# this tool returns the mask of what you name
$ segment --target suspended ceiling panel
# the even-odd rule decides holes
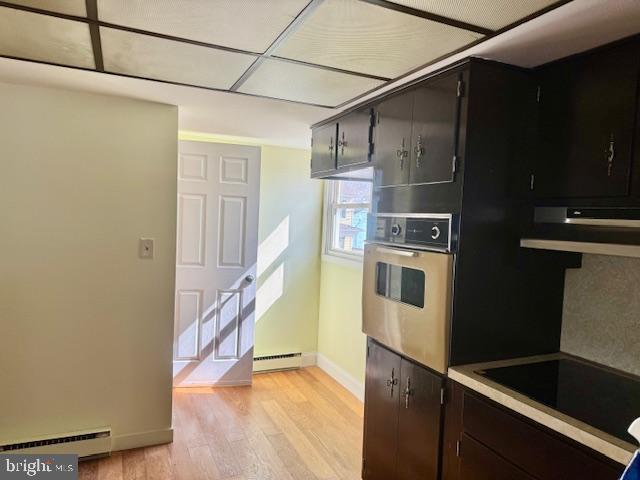
[[[371,89],[381,85],[382,81],[333,71],[279,60],[265,60],[239,89],[241,92],[326,106],[335,106]]]
[[[147,78],[219,89],[228,89],[256,59],[253,55],[236,53],[145,35],[104,27],[100,27],[105,71]]]
[[[9,0],[8,3],[30,7],[70,15],[82,17],[86,17],[86,0]]]
[[[309,0],[279,0],[275,1],[261,0],[98,0],[99,20],[106,22],[182,38],[259,53],[264,52],[278,36],[293,20],[307,4]]]
[[[396,77],[482,38],[480,34],[355,0],[325,0],[309,17],[274,53],[278,56],[363,73],[391,78]]]
[[[16,57],[57,64],[87,68],[95,68],[91,39],[88,25],[85,23],[3,7],[0,7],[0,55]]]
[[[461,21],[474,25],[490,29],[497,30],[516,22],[557,2],[557,0],[389,0],[394,3]]]

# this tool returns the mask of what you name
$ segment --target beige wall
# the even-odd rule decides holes
[[[309,353],[317,350],[318,317],[320,282],[320,261],[322,198],[322,181],[309,179],[309,150],[262,146],[260,198],[258,264],[258,285],[256,305],[255,355],[262,355],[297,352]]]
[[[366,354],[366,337],[361,330],[362,264],[356,263],[343,265],[329,261],[323,261],[321,273],[320,310],[318,337],[318,351],[320,364],[349,387],[355,393],[362,394],[365,374]]]
[[[561,347],[565,352],[632,373],[640,376],[640,359],[639,355],[640,337],[640,259],[584,254],[582,269],[568,269],[566,275]]]
[[[177,108],[170,106],[113,97],[57,90],[0,84],[0,274],[0,443],[58,433],[108,426],[113,429],[115,449],[171,439],[171,379],[175,254],[176,208]],[[137,257],[139,237],[155,237],[156,259],[143,261]]]

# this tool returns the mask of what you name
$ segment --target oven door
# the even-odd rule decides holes
[[[364,253],[363,292],[363,332],[388,347],[438,372],[447,373],[448,356],[453,268],[453,254],[401,249],[375,244],[366,244]]]

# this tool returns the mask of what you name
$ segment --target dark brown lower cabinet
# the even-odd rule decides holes
[[[568,480],[574,478],[584,480],[617,480],[624,470],[623,466],[583,446],[509,410],[482,396],[463,387],[455,382],[449,381],[447,387],[448,397],[443,448],[443,480]]]
[[[461,440],[464,445],[464,454],[461,458],[460,467],[460,472],[461,478],[477,480],[535,480],[534,478],[519,469],[495,453],[491,450],[464,433]]]
[[[370,339],[368,345],[365,393],[365,410],[363,476],[364,480],[437,480],[439,474],[440,440],[442,411],[441,398],[442,378],[427,369],[408,360]]]

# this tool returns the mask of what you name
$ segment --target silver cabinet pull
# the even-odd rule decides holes
[[[418,135],[416,143],[416,147],[415,145],[414,150],[416,157],[416,168],[420,168],[421,164],[421,160],[425,150],[424,145],[422,139],[422,135]]]
[[[409,398],[412,394],[411,385],[411,381],[410,377],[408,378],[407,379],[406,386],[403,392],[403,396],[405,397],[405,409],[409,409]]]
[[[330,143],[328,148],[330,153],[333,153],[334,145],[334,141],[332,135],[330,138]]]
[[[343,130],[342,135],[342,139],[339,139],[338,141],[338,145],[341,149],[341,155],[344,156],[344,150],[347,145],[347,143],[345,139],[345,135]]]
[[[615,143],[614,136],[615,135],[611,134],[609,143],[607,148],[605,152],[606,156],[607,164],[607,173],[608,177],[611,177],[613,172],[612,173],[614,163],[615,155]]]
[[[390,379],[387,379],[386,384],[387,387],[390,387],[390,396],[393,397],[394,392],[394,388],[398,383],[398,378],[395,377],[395,369],[393,368],[392,370]]]
[[[404,168],[404,161],[405,159],[409,154],[408,150],[406,150],[405,145],[405,138],[403,137],[402,139],[401,148],[396,151],[396,155],[400,161],[400,167],[402,171]]]

